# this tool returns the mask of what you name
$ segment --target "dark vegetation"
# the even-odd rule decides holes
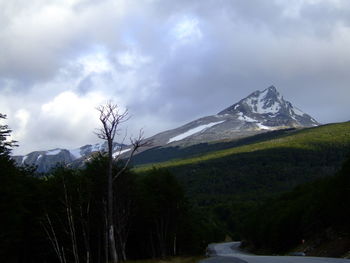
[[[263,134],[231,143],[233,147],[217,151],[210,151],[199,156],[181,159],[170,160],[166,162],[136,167],[135,171],[142,173],[153,167],[165,168],[172,172],[185,187],[187,194],[193,202],[200,206],[211,206],[228,202],[261,200],[275,194],[281,193],[292,189],[296,186],[325,176],[331,176],[340,168],[343,161],[350,152],[350,122],[326,125],[314,128],[299,130],[287,130]]]
[[[129,169],[119,176],[114,186],[115,197],[114,218],[116,243],[119,260],[157,258],[175,255],[187,255],[202,254],[208,242],[222,241],[227,233],[235,240],[243,239],[249,249],[266,253],[284,253],[301,244],[301,240],[317,239],[322,241],[331,232],[344,239],[350,237],[350,225],[348,221],[350,202],[350,163],[349,158],[340,171],[341,165],[350,153],[350,123],[340,123],[310,129],[277,131],[233,142],[197,145],[187,150],[179,148],[160,153],[166,162]],[[63,257],[69,262],[104,262],[108,253],[107,243],[106,200],[108,157],[98,154],[83,169],[77,170],[57,167],[47,174],[38,177],[33,167],[17,167],[9,156],[14,143],[6,141],[11,131],[4,124],[0,129],[0,262],[64,262]],[[114,162],[112,172],[116,175],[124,165],[120,162]],[[173,157],[181,158],[180,151],[189,158],[169,160]],[[341,256],[340,252],[332,256]]]
[[[1,171],[0,202],[0,208],[2,212],[0,219],[1,236],[0,249],[1,258],[7,260],[2,262],[58,262],[58,255],[67,258],[68,262],[77,262],[76,257],[85,262],[104,262],[106,255],[105,247],[106,227],[105,219],[106,201],[106,185],[104,173],[107,162],[105,157],[99,156],[89,163],[84,170],[71,170],[61,167],[56,168],[44,178],[35,178],[31,172],[24,169],[19,170],[10,159],[1,159],[0,164]],[[118,253],[120,260],[165,257],[175,255],[189,255],[202,254],[207,243],[220,240],[225,236],[221,229],[201,212],[192,208],[184,195],[182,188],[171,174],[163,171],[153,170],[145,176],[140,177],[128,171],[121,176],[114,189],[118,194],[115,207],[115,219]],[[57,242],[58,253],[54,251],[52,244]]]
[[[274,132],[274,137],[269,134],[262,134],[251,138],[241,145],[240,141],[234,142],[235,146],[217,151],[210,151],[200,156],[193,156],[186,159],[177,159],[136,168],[135,170],[142,173],[152,167],[165,168],[172,172],[184,186],[193,203],[201,207],[206,207],[206,211],[214,216],[225,226],[225,230],[236,240],[246,239],[249,246],[254,252],[277,253],[283,253],[300,244],[301,240],[317,239],[317,235],[326,231],[333,233],[332,226],[337,229],[339,220],[349,227],[347,210],[335,212],[331,207],[350,206],[350,197],[345,195],[336,199],[329,197],[345,187],[346,183],[341,187],[334,181],[335,175],[350,152],[350,122],[299,130],[293,130]],[[340,227],[340,238],[345,239],[350,233],[345,227]],[[324,242],[324,235],[320,234],[318,239],[320,243]],[[340,256],[341,252],[334,254],[330,252],[326,256]],[[323,217],[316,213],[322,210]],[[328,205],[321,209],[323,203]],[[322,190],[326,185],[328,190]],[[344,174],[343,180],[347,180]],[[334,220],[333,216],[339,219]]]
[[[10,157],[11,145],[6,140],[11,132],[6,126],[1,126],[0,163],[0,262],[105,262],[108,251],[106,247],[106,190],[108,157],[99,154],[81,170],[73,170],[58,166],[45,176],[37,177],[33,167],[18,168]],[[217,222],[200,210],[191,206],[182,188],[173,175],[166,171],[154,169],[141,177],[127,169],[118,179],[114,186],[116,194],[114,214],[115,233],[119,260],[166,257],[176,255],[189,255],[202,254],[207,244],[224,239],[224,234]],[[113,173],[118,173],[122,163],[113,163]]]
[[[337,250],[329,251],[326,256],[338,257],[344,255],[348,250],[350,243],[350,225],[349,221],[350,209],[350,157],[344,164],[342,168],[335,176],[319,179],[313,182],[301,185],[297,187],[292,191],[284,194],[276,198],[271,199],[259,205],[254,209],[246,214],[246,218],[240,226],[241,233],[246,240],[246,245],[255,251],[261,251],[265,253],[283,253],[303,243],[302,240],[312,240],[315,242],[309,242],[310,246],[304,246],[305,253],[313,255],[313,250],[323,242],[335,241],[331,239],[344,240],[343,244],[345,247]]]

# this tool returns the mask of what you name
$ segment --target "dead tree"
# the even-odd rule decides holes
[[[143,140],[143,133],[141,130],[137,139],[130,139],[131,145],[130,153],[124,164],[114,176],[112,170],[114,161],[119,161],[121,157],[121,150],[113,159],[113,143],[118,131],[120,125],[129,119],[127,110],[121,111],[117,105],[110,101],[103,105],[99,106],[97,109],[99,113],[99,119],[102,125],[96,134],[99,138],[106,141],[108,146],[108,153],[107,186],[107,219],[108,239],[109,245],[108,243],[110,258],[112,263],[118,263],[118,255],[115,237],[114,214],[113,207],[114,209],[114,199],[113,184],[116,180],[127,168],[133,155],[140,147],[148,145],[150,143]]]

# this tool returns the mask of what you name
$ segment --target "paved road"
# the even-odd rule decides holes
[[[320,257],[307,257],[285,256],[258,256],[250,254],[245,253],[239,249],[240,242],[228,242],[230,243],[210,244],[208,247],[208,251],[210,258],[201,261],[200,263],[350,263],[349,259],[326,258]]]

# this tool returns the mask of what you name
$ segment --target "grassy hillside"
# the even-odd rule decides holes
[[[286,191],[297,185],[320,177],[334,174],[350,151],[350,122],[330,124],[318,127],[299,130],[291,130],[274,133],[268,133],[261,137],[255,137],[243,145],[241,140],[234,142],[234,146],[226,149],[206,152],[200,155],[188,158],[170,160],[165,162],[135,167],[135,171],[142,173],[154,166],[161,168],[166,168],[173,172],[185,186],[189,195],[194,198],[201,205],[205,205],[224,201],[228,199],[237,198],[250,199],[259,198],[267,193]]]
[[[291,131],[295,130],[295,128],[288,128],[290,129],[285,129],[268,132],[263,132],[256,135],[251,136],[234,140],[228,140],[217,142],[201,143],[184,147],[178,146],[168,147],[156,147],[145,151],[140,153],[133,157],[133,165],[141,165],[153,163],[158,163],[168,161],[174,159],[181,159],[193,157],[207,153],[231,148],[264,141],[289,133]]]

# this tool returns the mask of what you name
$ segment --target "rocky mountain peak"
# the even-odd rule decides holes
[[[158,147],[179,146],[184,147],[190,145],[214,141],[230,140],[249,136],[264,132],[287,128],[310,127],[320,125],[317,121],[294,106],[282,96],[280,92],[273,85],[263,90],[258,90],[217,114],[203,117],[171,130],[164,131],[149,138],[153,143],[153,147]],[[24,156],[15,156],[13,157],[19,165],[28,164],[32,164],[37,165],[39,171],[47,171],[52,167],[58,163],[63,163],[72,165],[76,165],[82,163],[86,160],[96,151],[105,151],[107,146],[104,142],[99,144],[87,145],[71,150],[57,149],[46,151],[36,151]],[[126,146],[116,144],[114,147],[114,153],[119,154],[126,154],[131,149]]]
[[[271,86],[261,91],[257,90],[238,102],[218,113],[218,115],[225,115],[227,114],[235,116],[243,120],[255,120],[265,126],[272,127],[307,127],[319,125],[317,121],[310,116],[294,106],[282,96],[275,86]]]
[[[274,86],[270,86],[270,87],[261,91],[258,90],[252,93],[248,96],[237,103],[233,105],[218,113],[219,115],[228,114],[236,114],[239,112],[246,114],[250,113],[253,114],[276,114],[286,103],[283,98]]]

